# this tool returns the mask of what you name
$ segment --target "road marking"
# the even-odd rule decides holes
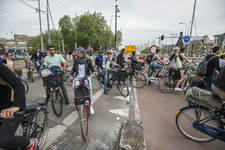
[[[64,123],[67,127],[73,124],[73,122],[74,122],[78,119],[79,115],[78,115],[77,111],[73,111],[68,117],[63,120],[63,125]]]
[[[112,113],[117,114],[124,117],[128,118],[129,108],[125,108],[127,109],[118,109],[108,110]]]
[[[66,129],[67,129],[67,127],[63,125],[58,125],[53,128],[49,129],[48,133],[48,137],[47,137],[45,145],[43,149],[44,150],[48,148],[56,139],[60,137],[60,134],[61,136]]]
[[[135,120],[137,120],[141,121],[139,109],[138,102],[138,100],[136,88],[133,89],[134,93],[134,98],[135,112]]]
[[[123,96],[116,96],[113,98],[118,99],[125,100],[125,101],[129,100],[129,98],[130,96],[125,97]]]

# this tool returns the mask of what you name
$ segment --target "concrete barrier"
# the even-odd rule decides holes
[[[117,143],[116,150],[146,150],[146,148],[144,136],[143,123],[141,121],[131,120],[125,120],[122,122],[121,129],[118,139]]]

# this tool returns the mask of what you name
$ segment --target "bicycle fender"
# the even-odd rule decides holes
[[[177,114],[178,115],[182,110],[188,108],[192,106],[185,106],[181,108],[177,111],[176,115]]]

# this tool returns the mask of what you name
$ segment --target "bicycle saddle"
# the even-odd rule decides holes
[[[34,112],[36,109],[36,105],[32,104],[28,104],[27,106],[26,104],[26,114],[29,113]]]

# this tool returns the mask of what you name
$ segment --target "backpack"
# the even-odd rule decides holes
[[[152,55],[148,55],[148,58],[147,56],[146,60],[150,65],[152,60],[152,59],[154,55],[153,53]]]
[[[86,86],[84,84],[80,83],[80,84],[74,91],[75,95],[75,99],[74,97],[76,105],[83,104],[84,104],[86,100],[90,100],[90,92]]]
[[[61,68],[57,66],[51,66],[50,68],[54,74],[55,75],[62,74]]]
[[[102,63],[104,62],[102,60],[100,63],[100,67],[103,71]],[[105,65],[107,63],[107,59],[105,58],[106,60]]]
[[[197,75],[201,77],[206,76],[207,72],[207,68],[209,61],[216,57],[217,56],[214,56],[212,57],[208,60],[206,60],[206,56],[202,62],[200,62],[197,68]]]

